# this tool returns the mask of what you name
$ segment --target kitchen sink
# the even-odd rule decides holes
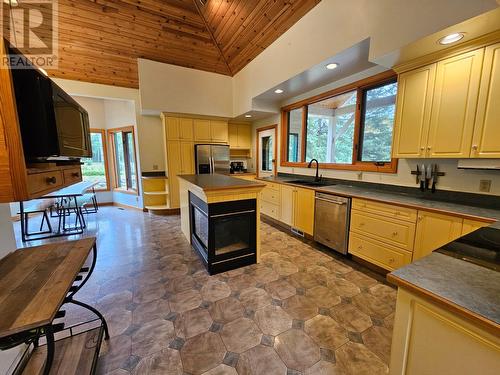
[[[326,186],[330,186],[335,185],[335,184],[325,181],[302,180],[292,180],[290,181],[286,181],[286,182],[294,184],[302,185],[307,186],[317,187]]]

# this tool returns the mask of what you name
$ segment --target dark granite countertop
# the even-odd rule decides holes
[[[430,199],[423,197],[418,197],[408,193],[376,189],[350,185],[346,182],[333,185],[328,185],[317,187],[311,187],[299,185],[294,185],[300,187],[313,189],[319,191],[349,197],[368,199],[388,203],[392,203],[403,206],[419,209],[419,208],[442,213],[448,213],[473,219],[483,220],[491,222],[490,227],[496,228],[500,229],[500,210],[492,209],[457,203],[441,201],[434,199]],[[294,178],[288,177],[274,176],[276,177],[264,178],[260,180],[282,183],[288,183],[290,181],[296,180],[303,176],[297,176]]]
[[[427,296],[459,313],[468,318],[474,319],[479,323],[493,328],[496,332],[500,334],[500,273],[465,261],[435,252],[423,258],[388,274],[387,279],[398,286]]]
[[[178,175],[178,177],[185,180],[190,183],[199,187],[205,191],[225,190],[232,189],[240,189],[249,188],[264,187],[266,184],[259,182],[255,181],[251,181],[220,174],[201,174],[199,175]]]

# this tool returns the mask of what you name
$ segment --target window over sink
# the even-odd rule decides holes
[[[282,108],[282,136],[286,141],[281,146],[281,166],[306,167],[308,161],[314,158],[318,160],[321,168],[384,172],[393,173],[397,172],[397,159],[391,158],[397,82],[394,72],[388,71],[377,75]]]

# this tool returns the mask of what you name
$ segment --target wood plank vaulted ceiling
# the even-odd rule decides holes
[[[58,0],[59,48],[59,68],[48,72],[50,76],[127,87],[138,88],[137,57],[170,64],[233,76],[322,0],[99,0]]]

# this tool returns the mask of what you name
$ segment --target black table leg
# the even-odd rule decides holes
[[[54,335],[53,330],[51,325],[47,325],[44,329],[45,334],[47,342],[47,355],[43,373],[45,375],[49,375],[53,361],[54,357],[55,345]]]
[[[105,339],[108,340],[109,338],[109,332],[108,328],[107,323],[104,317],[98,310],[87,304],[77,300],[73,299],[74,295],[84,286],[92,274],[96,264],[97,258],[97,247],[95,243],[92,250],[92,262],[88,272],[86,276],[78,286],[75,290],[74,290],[66,297],[65,302],[68,303],[73,303],[89,310],[96,314],[101,321],[103,325],[105,333]]]

